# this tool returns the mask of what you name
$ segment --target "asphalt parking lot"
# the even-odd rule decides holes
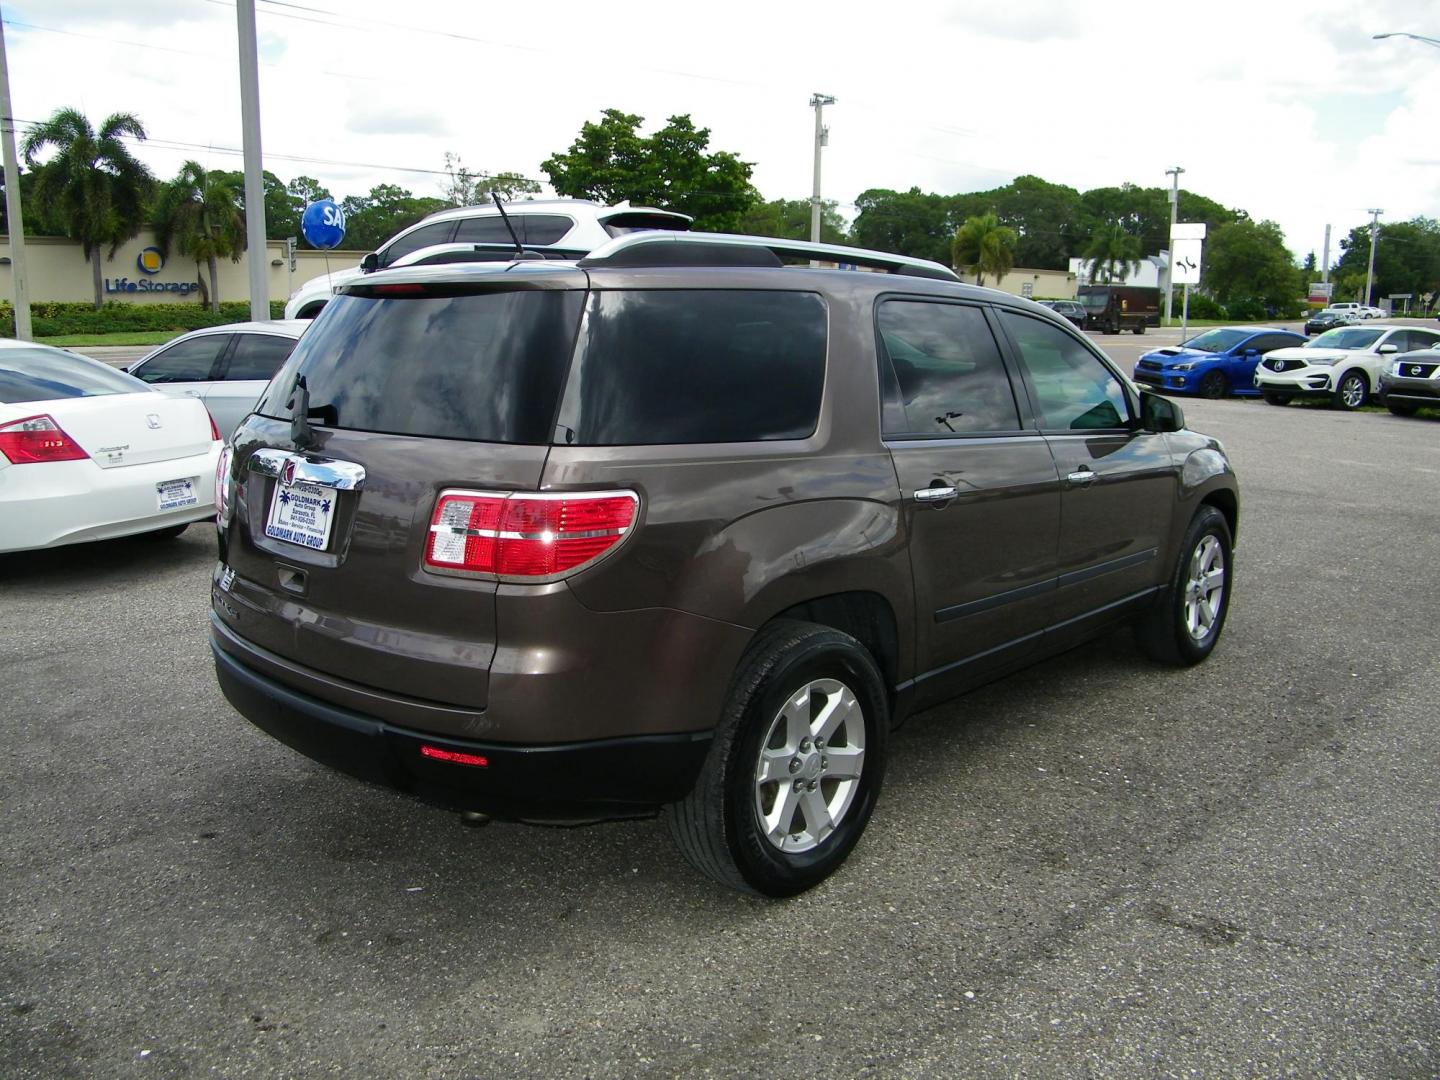
[[[840,874],[795,901],[766,903],[718,890],[687,868],[657,821],[554,830],[503,824],[467,830],[453,817],[328,773],[248,726],[217,693],[204,634],[214,535],[198,525],[173,542],[127,541],[0,558],[4,834],[0,838],[0,1059],[6,1076],[977,1076],[1434,1076],[1440,1072],[1440,1012],[1436,1001],[1440,679],[1440,421],[1236,402],[1184,402],[1191,425],[1223,439],[1241,476],[1243,505],[1235,600],[1225,636],[1210,663],[1182,672],[1149,665],[1121,632],[906,723],[895,739],[886,790],[865,838]]]

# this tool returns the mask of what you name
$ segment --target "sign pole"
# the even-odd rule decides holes
[[[16,157],[14,123],[12,115],[7,61],[2,23],[0,23],[0,139],[3,143],[4,174],[13,290],[13,309],[17,340],[33,340],[32,330],[18,162]]]
[[[1182,320],[1182,330],[1181,341],[1184,342],[1188,336],[1188,305],[1190,289],[1190,285],[1187,281],[1183,287]]]

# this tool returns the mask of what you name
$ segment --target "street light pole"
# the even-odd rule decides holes
[[[1378,236],[1378,217],[1384,211],[1380,209],[1372,209],[1368,211],[1372,214],[1372,224],[1370,232],[1370,246],[1366,285],[1365,302],[1366,306],[1372,306],[1372,290],[1374,274],[1374,267],[1376,244]]]
[[[1173,237],[1166,240],[1170,250],[1166,260],[1164,302],[1164,318],[1167,326],[1170,322],[1172,314],[1173,270]],[[1172,191],[1170,197],[1170,223],[1172,232],[1178,218],[1178,176],[1185,171],[1182,167],[1177,166],[1165,172],[1172,177]]]
[[[8,61],[3,32],[3,20],[0,20],[0,139],[3,143],[3,156],[5,191],[13,290],[14,317],[17,340],[33,340],[30,312],[18,162],[16,157],[14,123],[12,113],[8,74]]]
[[[828,130],[823,125],[822,115],[824,105],[834,105],[837,99],[833,96],[814,93],[810,100],[810,104],[815,110],[814,159],[811,225],[811,242],[820,242],[822,207],[821,196],[821,165],[822,147],[828,143]]]
[[[262,170],[256,17],[254,0],[237,0],[241,100],[248,271],[251,317],[256,322],[270,319],[265,213]]]
[[[1440,39],[1411,33],[1401,32],[1389,32],[1372,35],[1373,39],[1378,40],[1395,37],[1410,38],[1436,47],[1440,47]]]

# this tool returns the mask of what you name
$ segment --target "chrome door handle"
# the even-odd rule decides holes
[[[1067,481],[1074,486],[1084,486],[1090,484],[1097,478],[1097,474],[1088,468],[1084,468],[1068,474]]]
[[[944,486],[915,490],[913,497],[917,502],[934,503],[942,503],[954,499],[957,495],[957,489],[952,486]]]

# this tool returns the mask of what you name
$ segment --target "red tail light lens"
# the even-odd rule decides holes
[[[634,525],[639,503],[637,494],[627,491],[554,495],[538,495],[448,491],[441,493],[433,515],[425,559],[427,568],[443,571],[490,574],[506,577],[535,578],[568,573],[587,565],[617,546]]]
[[[488,766],[488,759],[481,755],[452,751],[426,744],[420,747],[420,754],[424,757],[444,762],[483,768]]]
[[[221,435],[214,419],[207,409],[207,416],[210,428],[212,441],[221,441]]]
[[[48,415],[37,415],[13,422],[0,428],[0,451],[13,464],[40,463],[87,459],[89,455]]]

